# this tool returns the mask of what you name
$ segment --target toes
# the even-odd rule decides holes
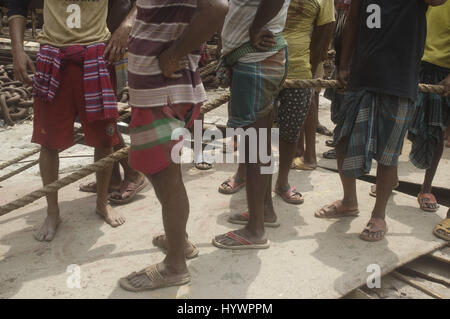
[[[44,234],[40,233],[42,232],[38,232],[34,234],[34,238],[38,241],[41,241],[41,243],[44,239]]]

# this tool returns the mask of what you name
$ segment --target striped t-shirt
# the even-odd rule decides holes
[[[130,94],[130,106],[135,107],[151,107],[170,106],[182,104],[200,104],[207,100],[206,95],[200,76],[198,65],[201,57],[200,50],[190,53],[182,59],[188,62],[188,67],[178,72],[182,77],[177,79],[169,79],[164,76],[159,66],[158,56],[166,49],[180,36],[191,21],[197,9],[197,0],[137,0],[137,17],[130,38],[128,49],[128,70]]]

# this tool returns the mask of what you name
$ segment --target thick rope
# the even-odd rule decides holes
[[[203,77],[204,77],[210,74],[215,71],[218,65],[218,61],[214,61],[204,67],[200,68],[200,76]]]
[[[104,158],[99,161],[89,165],[69,175],[46,186],[14,201],[0,207],[0,217],[12,211],[25,206],[45,196],[49,193],[52,193],[85,177],[97,172],[101,171],[110,166],[115,162],[128,157],[129,147],[126,147]]]
[[[211,102],[208,103],[202,106],[201,109],[200,113],[203,114],[205,114],[215,109],[228,102],[229,102],[230,98],[230,94],[229,93],[225,93]]]
[[[48,193],[54,192],[87,176],[103,169],[115,162],[127,157],[129,151],[129,147],[126,147],[106,157],[99,161],[92,164],[57,181],[12,202],[2,206],[0,206],[0,217],[19,208],[23,207],[43,197]],[[312,79],[314,80],[287,80],[283,86],[287,88],[311,88],[315,87],[328,88],[341,88],[340,83],[334,80]],[[230,94],[226,93],[213,101],[202,106],[201,110],[201,114],[205,114],[226,103],[230,100]],[[444,94],[444,86],[434,85],[419,84],[419,91],[426,93],[431,93]]]
[[[23,160],[24,159],[29,157],[40,152],[40,147],[29,151],[15,158],[4,163],[0,164],[0,170],[17,163]],[[119,113],[125,112],[127,112],[122,115],[123,116],[118,118],[118,122],[123,120],[129,117],[130,116],[130,112],[126,111],[129,107],[128,105],[124,105],[124,103],[119,103],[120,108],[119,109]],[[78,128],[73,132],[76,134],[81,133],[83,132],[82,127]],[[0,180],[1,182],[1,177]]]
[[[336,80],[313,79],[309,80],[286,80],[283,88],[343,88],[340,82]],[[445,93],[444,87],[439,85],[419,84],[418,88],[420,92],[425,93],[435,93],[441,95]]]
[[[0,182],[1,182],[22,172],[38,164],[39,160],[37,159],[21,167],[2,176],[0,176]],[[84,139],[84,136],[80,136],[74,140],[74,144],[68,148],[65,149],[58,152],[59,153],[60,153],[72,147]],[[122,121],[130,116],[132,114],[129,112],[122,114],[118,119],[118,122]],[[82,131],[81,127],[75,131],[75,133],[79,132],[83,132]],[[40,151],[40,148],[37,148],[38,152]]]

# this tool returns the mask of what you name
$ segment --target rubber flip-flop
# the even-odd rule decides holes
[[[249,217],[248,212],[244,212],[240,213],[237,213],[229,216],[228,221],[229,222],[233,224],[245,225],[248,223]],[[278,222],[264,222],[264,226],[267,227],[276,228],[280,226],[280,223]]]
[[[185,248],[185,258],[188,259],[192,259],[198,256],[199,254],[199,250],[193,243],[188,240],[188,242],[190,245],[190,249]],[[165,253],[167,252],[167,248],[163,245],[160,243],[161,239],[164,235],[165,238],[165,234],[159,234],[155,236],[154,235],[152,242],[152,244],[156,247],[160,249]]]
[[[323,158],[328,159],[336,159],[337,157],[335,149],[331,149],[327,151],[322,154]]]
[[[230,177],[222,183],[219,187],[218,191],[223,194],[233,194],[237,192],[244,187],[245,187],[246,182],[244,181],[240,182],[242,183],[237,184],[236,181],[235,177]],[[229,186],[227,188],[223,187],[225,186]]]
[[[141,191],[149,184],[148,180],[144,177],[143,178],[141,184],[138,185],[132,182],[127,181],[123,181],[119,191],[114,192],[109,195],[108,200],[112,203],[117,205],[121,205],[129,203],[134,199],[137,194]],[[115,198],[115,196],[123,198],[123,196],[126,192],[129,196],[123,199],[119,199]]]
[[[201,154],[198,156],[197,156],[193,163],[194,167],[198,169],[199,170],[208,170],[212,169],[213,166],[211,162],[210,161],[206,159],[206,157]]]
[[[330,139],[325,141],[325,145],[328,147],[334,147],[334,141]]]
[[[266,249],[270,247],[270,241],[268,240],[267,239],[266,243],[260,244],[256,244],[251,242],[245,238],[242,237],[238,235],[231,231],[224,235],[227,237],[233,240],[239,244],[240,245],[225,245],[221,243],[215,238],[212,239],[212,244],[218,248],[236,250],[257,249]]]
[[[97,193],[97,189],[96,187],[97,183],[95,182],[88,182],[90,183],[80,184],[79,187],[79,191],[83,192],[92,193]],[[112,193],[119,190],[118,186],[113,188],[109,187],[108,192],[111,193]]]
[[[307,166],[303,161],[301,158],[298,157],[294,159],[291,165],[291,169],[304,170],[314,170],[317,168],[315,167]]]
[[[354,217],[359,215],[359,209],[350,210],[338,211],[337,205],[339,201],[334,202],[334,203],[327,205],[324,206],[314,213],[315,217],[320,218],[330,219],[333,218],[350,217]]]
[[[285,192],[281,191],[278,187],[274,189],[274,192],[278,195],[286,202],[290,204],[298,205],[304,203],[304,199],[303,195],[299,192],[292,186]],[[294,198],[295,195],[300,195],[300,198]]]
[[[450,241],[450,218],[447,218],[443,220],[437,225],[436,226],[433,231],[434,235],[444,240],[449,241]]]
[[[437,204],[437,202],[436,198],[433,194],[429,193],[422,193],[422,192],[418,194],[418,198],[417,199],[420,206],[420,209],[427,212],[435,212],[439,210],[440,205]],[[435,208],[430,208],[425,204],[435,204],[438,206]]]
[[[366,226],[359,236],[362,240],[370,242],[376,242],[381,240],[384,239],[386,234],[388,230],[387,225],[385,229],[384,229],[372,221],[374,220],[372,218],[367,224]],[[377,233],[378,232],[382,232],[382,236],[381,237],[377,237],[375,238],[369,237],[369,234]]]
[[[120,279],[119,282],[120,285],[123,289],[134,292],[138,292],[174,286],[180,286],[186,284],[190,282],[190,275],[188,274],[184,277],[180,279],[172,281],[168,280],[162,276],[158,269],[156,264],[144,269],[138,272],[134,272],[126,277]],[[136,286],[131,285],[130,280],[138,276],[142,276],[143,275],[147,276],[148,278],[153,284],[152,286],[134,287]]]
[[[333,134],[329,129],[322,125],[318,125],[316,129],[316,133],[327,136],[332,136]]]

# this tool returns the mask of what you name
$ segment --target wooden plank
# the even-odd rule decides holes
[[[444,247],[444,248],[437,250],[429,254],[430,257],[445,263],[450,264],[450,247]]]
[[[398,279],[423,292],[434,298],[439,299],[446,299],[446,298],[432,290],[426,287],[422,284],[416,280],[411,278],[412,277],[405,276],[401,274],[396,271],[392,272],[392,274]]]
[[[408,264],[403,267],[413,272],[417,276],[440,283],[445,285],[450,286],[450,267],[446,264],[440,262],[426,256],[417,259]]]

